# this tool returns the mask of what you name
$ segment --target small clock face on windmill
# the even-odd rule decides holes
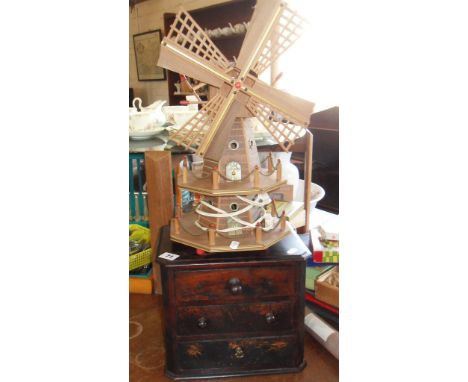
[[[239,163],[234,161],[232,161],[227,163],[226,168],[226,177],[230,180],[240,180],[241,178],[241,167]]]

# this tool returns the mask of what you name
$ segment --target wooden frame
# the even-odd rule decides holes
[[[138,80],[141,81],[162,81],[166,80],[166,71],[163,67],[157,66],[160,50],[160,45],[162,38],[162,34],[160,29],[137,34],[133,36],[134,47]]]
[[[158,294],[162,294],[159,264],[155,260],[155,255],[154,250],[158,244],[160,230],[162,226],[169,224],[173,215],[174,204],[173,200],[172,171],[171,153],[167,151],[147,151],[145,154],[145,170],[147,181],[147,186],[148,196],[147,200],[149,216],[149,224],[151,232],[151,248],[153,248],[153,259],[152,263],[153,267],[154,292]]]

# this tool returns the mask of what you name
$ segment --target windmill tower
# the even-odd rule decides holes
[[[298,39],[304,20],[281,0],[258,0],[237,60],[233,63],[229,62],[204,31],[186,11],[179,11],[169,33],[162,41],[158,66],[195,78],[218,89],[217,94],[206,103],[197,114],[170,136],[172,140],[203,157],[203,167],[198,171],[189,171],[185,165],[177,179],[177,190],[186,189],[200,196],[198,205],[191,214],[182,214],[180,206],[176,209],[176,216],[171,223],[171,240],[212,252],[256,250],[266,249],[290,233],[283,216],[266,213],[266,207],[273,202],[267,193],[277,189],[287,181],[282,176],[281,162],[273,163],[270,155],[267,169],[261,168],[252,128],[252,118],[256,118],[268,130],[284,151],[288,151],[296,139],[305,132],[314,104],[274,88],[259,79],[259,75],[271,66],[273,62]]]

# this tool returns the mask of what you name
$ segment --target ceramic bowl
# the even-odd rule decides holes
[[[312,183],[311,196],[311,209],[315,208],[318,202],[324,198],[325,194],[325,190],[320,186],[318,184]]]
[[[315,208],[318,202],[323,199],[325,195],[325,191],[320,185],[313,183],[311,183],[311,210]],[[303,201],[304,199],[304,180],[300,179],[298,182],[298,188],[296,193],[295,191],[295,200],[299,201]]]

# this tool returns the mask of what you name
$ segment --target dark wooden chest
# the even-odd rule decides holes
[[[287,255],[287,250],[295,246],[295,238],[291,235],[265,251],[211,254],[204,257],[198,256],[192,248],[170,241],[168,226],[162,228],[156,255],[167,252],[181,256],[173,261],[156,258],[160,265],[163,289],[166,360],[166,375],[174,379],[181,379],[294,372],[302,370],[305,365],[303,357],[304,314],[305,260],[299,255]]]

